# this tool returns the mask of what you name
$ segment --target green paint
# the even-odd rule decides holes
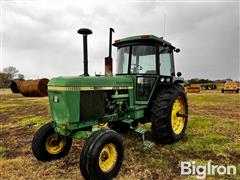
[[[172,44],[166,41],[161,37],[158,37],[154,35],[139,35],[137,36],[133,36],[125,38],[120,39],[116,41],[114,41],[116,42],[112,45],[117,46],[120,44],[125,44],[135,42],[140,40],[143,41],[147,41],[152,40],[150,41],[156,42],[160,44],[164,44],[163,43],[169,46],[174,48],[174,46],[172,46]]]
[[[92,133],[92,131],[78,131],[73,133],[69,136],[75,139],[87,139],[89,136],[90,138],[90,136]]]
[[[133,81],[132,76],[113,76],[109,77],[101,76],[93,76],[95,77],[87,76],[80,76],[76,77],[60,77],[54,78],[49,81],[48,86],[54,86],[69,87],[73,86],[84,87],[122,87],[120,86],[126,87],[130,87],[133,85]]]

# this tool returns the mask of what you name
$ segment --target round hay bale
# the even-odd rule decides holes
[[[49,80],[46,78],[41,78],[43,79],[33,80],[27,80],[22,82],[20,88],[20,92],[23,96],[28,97],[43,97],[48,95],[47,86]]]
[[[20,93],[20,86],[23,81],[24,80],[14,80],[16,81],[12,81],[10,84],[10,86],[12,93]]]

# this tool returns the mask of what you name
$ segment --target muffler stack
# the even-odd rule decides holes
[[[113,62],[112,55],[112,34],[114,31],[114,29],[112,28],[110,28],[109,37],[109,56],[107,57],[105,57],[105,76],[112,76],[113,72],[111,71],[113,71],[112,66],[112,60]]]
[[[89,76],[88,71],[88,56],[87,41],[87,36],[93,33],[92,32],[91,30],[86,28],[81,28],[83,29],[80,29],[79,28],[78,33],[83,35],[83,57],[84,61],[83,59],[84,65],[84,76]]]

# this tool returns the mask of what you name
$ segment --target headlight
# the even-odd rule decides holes
[[[171,78],[167,78],[166,81],[166,82],[170,83],[168,82],[171,82]]]

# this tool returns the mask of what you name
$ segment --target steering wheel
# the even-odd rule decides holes
[[[144,68],[140,65],[136,64],[131,64],[131,66],[135,66],[131,68],[132,72],[136,72],[143,69]]]

